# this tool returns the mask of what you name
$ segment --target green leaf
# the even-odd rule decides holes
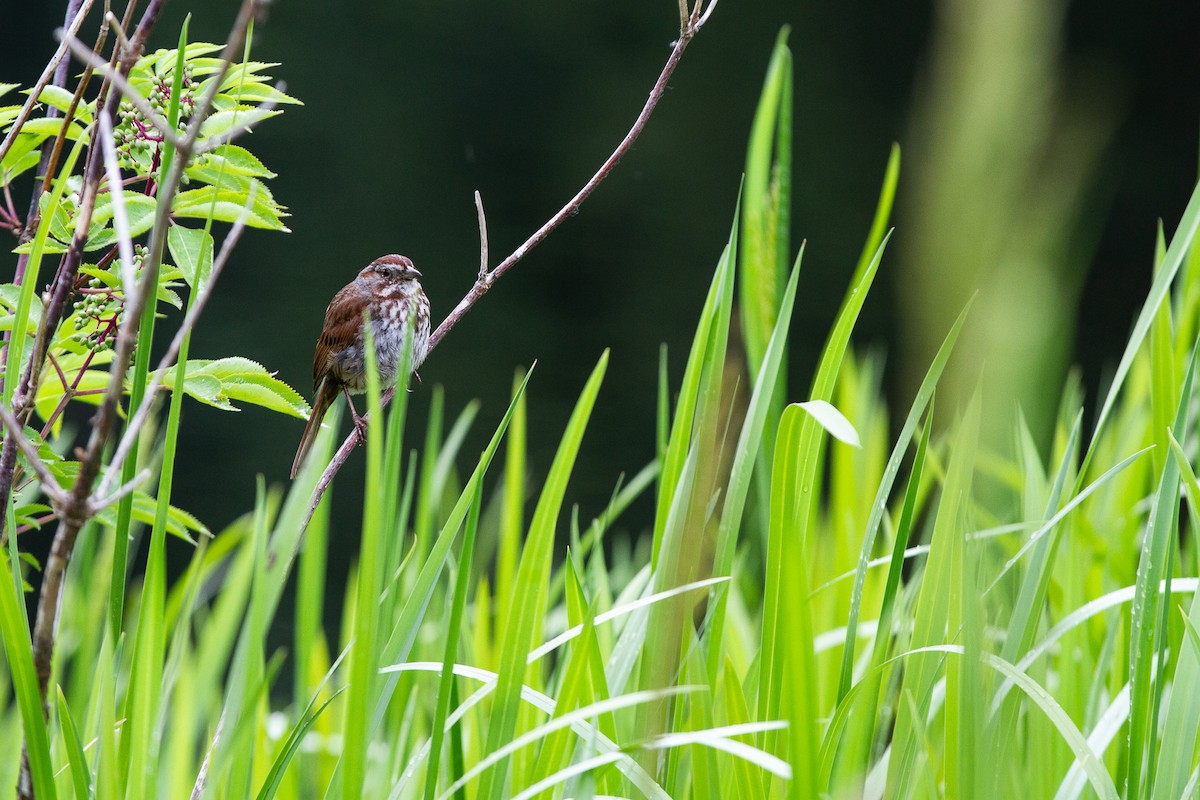
[[[208,170],[222,171],[226,174],[240,175],[249,177],[274,178],[276,174],[265,167],[258,157],[244,148],[233,144],[225,144],[198,158],[187,170],[188,176],[194,179]]]
[[[40,117],[27,120],[21,128],[21,134],[39,136],[46,138],[57,137],[64,125],[63,117],[49,118]],[[66,138],[73,141],[78,140],[84,133],[86,128],[73,120],[67,128]]]
[[[229,411],[240,410],[232,401],[245,402],[299,418],[306,418],[308,407],[302,396],[259,363],[243,357],[229,357],[216,360],[188,360],[183,391],[198,400],[214,407]],[[174,389],[175,369],[170,367],[162,377],[162,387]]]
[[[74,94],[66,89],[51,84],[44,86],[39,96],[38,101],[57,109],[65,114],[69,109],[74,98]],[[81,102],[76,105],[74,115],[75,119],[86,124],[90,124],[93,118],[91,105],[85,102]],[[33,90],[25,90],[24,94],[28,95]]]
[[[83,746],[61,686],[55,686],[58,714],[64,742],[66,747],[70,770],[76,798],[89,799],[91,792],[91,779]]]
[[[181,225],[173,225],[168,230],[168,246],[172,257],[188,285],[198,289],[203,285],[212,269],[214,244],[211,234],[207,230],[189,228]]]
[[[196,533],[208,537],[212,536],[210,530],[192,514],[171,505],[168,513],[166,528],[168,532],[195,545],[191,533]],[[143,492],[135,492],[133,496],[132,515],[135,520],[147,524],[153,524],[155,518],[156,500]],[[99,513],[95,519],[107,527],[115,528],[117,515],[115,508],[110,506]]]
[[[117,243],[117,233],[113,225],[112,195],[105,193],[98,198],[85,250],[93,251],[109,247]],[[149,231],[153,224],[157,206],[155,198],[139,194],[124,193],[123,196],[128,223],[130,237],[137,237]]]
[[[212,186],[205,186],[200,188],[179,193],[172,204],[172,214],[176,216],[205,219],[211,218],[217,221],[236,223],[246,214],[246,224],[257,228],[290,232],[280,219],[286,215],[282,207],[270,200],[266,193],[256,193],[252,203],[249,191],[222,189]],[[251,209],[246,212],[247,204]]]
[[[208,117],[201,126],[200,133],[201,144],[199,149],[203,150],[205,140],[228,134],[235,131],[247,130],[262,121],[278,115],[283,112],[243,106],[234,109],[217,112]]]
[[[33,661],[32,643],[25,611],[25,599],[15,579],[21,577],[12,570],[20,568],[14,559],[0,557],[0,639],[4,648],[9,675],[20,716],[36,798],[56,798],[48,738],[48,726],[43,718],[41,697]],[[10,552],[15,553],[15,546],[10,546]],[[15,537],[10,537],[10,543],[15,543]]]

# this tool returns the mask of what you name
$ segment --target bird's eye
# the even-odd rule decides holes
[[[387,267],[384,267],[379,270],[381,275],[386,278],[390,280],[394,277],[393,270]]]

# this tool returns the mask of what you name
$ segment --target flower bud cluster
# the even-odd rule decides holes
[[[123,99],[119,105],[116,125],[113,133],[120,166],[143,174],[151,170],[152,159],[163,140],[162,134],[151,120],[127,99]],[[197,104],[196,96],[197,83],[193,77],[191,64],[185,64],[181,90],[177,128],[179,132],[184,132]],[[156,79],[147,98],[150,109],[161,119],[167,119],[171,99],[173,79],[168,75]]]
[[[112,349],[115,336],[124,320],[124,297],[98,277],[91,277],[74,303],[74,313],[71,318],[74,331],[70,339],[98,353]],[[134,264],[135,271],[140,270],[147,251],[143,245],[135,245]]]

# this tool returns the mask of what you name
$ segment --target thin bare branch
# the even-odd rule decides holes
[[[613,152],[581,190],[552,217],[494,269],[481,271],[471,289],[432,334],[429,343],[429,350],[433,349],[442,339],[483,296],[493,284],[568,218],[576,213],[581,205],[629,151],[644,129],[651,115],[665,92],[667,85],[687,47],[707,19],[708,14],[700,15],[701,0],[697,0],[690,12],[681,0],[681,29],[680,34],[647,100],[628,133]],[[356,427],[347,436],[318,480],[311,497],[303,525],[307,525],[326,490],[359,441],[359,432]],[[481,223],[481,247],[484,234],[482,205],[477,196],[477,207]],[[380,400],[384,407],[391,400],[395,389],[389,389]]]
[[[3,424],[21,452],[29,462],[37,476],[44,492],[56,509],[67,500],[67,495],[47,467],[26,435],[21,425],[8,407],[0,402],[0,420]]]
[[[183,140],[170,125],[168,121],[152,109],[145,97],[133,87],[119,70],[112,68],[108,62],[101,58],[68,32],[61,30],[55,32],[71,50],[75,57],[108,78],[122,95],[130,101],[164,139],[177,149],[181,148]]]
[[[91,492],[99,471],[104,447],[117,416],[117,407],[124,390],[124,376],[129,364],[142,311],[153,296],[157,283],[157,266],[165,245],[171,204],[202,124],[210,109],[221,81],[232,60],[241,49],[256,6],[255,0],[244,0],[225,48],[213,85],[197,106],[165,180],[160,184],[157,209],[150,240],[148,264],[132,303],[127,299],[127,322],[117,339],[108,388],[94,419],[79,472],[61,516],[46,564],[33,637],[34,660],[42,699],[46,703],[64,577],[79,530],[86,521]],[[122,72],[128,73],[164,0],[151,0],[132,40],[133,51],[128,67],[122,60]],[[99,159],[90,157],[85,177],[85,192],[99,183]],[[74,253],[76,260],[82,253],[82,241],[77,234],[68,253],[68,260]],[[75,278],[78,261],[60,277],[56,290],[63,289],[61,281]],[[111,115],[115,109],[118,92],[108,97],[107,108]]]
[[[90,499],[88,505],[88,516],[94,516],[133,492],[147,480],[151,474],[150,469],[143,469],[130,481],[119,487],[111,494],[104,496],[99,492]]]
[[[474,195],[477,210],[480,244],[480,258],[479,279],[485,279],[488,274],[489,253],[487,225],[480,192],[477,190]]]
[[[50,290],[50,298],[45,303],[32,354],[12,396],[12,410],[19,419],[27,413],[33,396],[29,388],[36,385],[50,339],[65,315],[82,259],[96,200],[102,167],[101,148],[91,147],[84,167],[82,196],[77,207],[77,224],[71,243],[61,261]],[[117,58],[116,51],[113,56],[119,64],[118,70],[123,76],[131,71],[166,0],[150,0],[139,22],[131,43],[131,49]],[[0,456],[0,509],[7,509],[15,470],[15,446],[6,437]],[[107,109],[111,116],[116,110],[119,93],[108,93],[106,102],[97,101],[98,108]],[[129,0],[125,17],[131,17],[136,0]],[[106,96],[102,86],[101,95]]]
[[[61,42],[54,55],[47,64],[45,69],[33,87],[26,101],[0,147],[0,161],[6,156],[16,139],[17,134],[28,119],[42,92],[56,71],[66,52],[66,44]],[[92,0],[84,0],[68,28],[69,34],[73,37],[82,24],[92,4]]]
[[[109,11],[105,15],[104,21],[114,32],[120,43],[122,50],[129,50],[130,44],[121,21],[116,18],[116,16]]]
[[[192,331],[212,292],[217,280],[245,229],[255,200],[255,192],[252,186],[249,198],[241,213],[224,240],[207,279],[199,287],[195,300],[190,304],[185,317],[160,361],[136,411],[130,418],[119,444],[96,491],[97,495],[103,495],[109,490],[124,462],[136,444],[139,432],[148,418],[153,401],[166,373],[171,369],[186,336]]]

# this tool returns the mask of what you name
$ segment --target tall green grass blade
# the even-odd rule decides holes
[[[518,569],[511,612],[501,645],[499,681],[488,726],[487,751],[495,752],[512,739],[516,727],[527,656],[544,625],[545,589],[548,583],[555,525],[570,474],[608,362],[606,350],[587,382],[565,431],[534,513]],[[482,776],[478,797],[497,800],[504,795],[508,773],[508,759],[504,758]]]
[[[85,800],[90,797],[91,787],[91,778],[83,746],[65,697],[60,687],[56,687],[56,698],[60,725],[66,749],[72,783],[76,797]]]
[[[1097,419],[1085,460],[1085,465],[1089,462],[1122,387],[1160,306],[1168,294],[1171,284],[1194,240],[1200,224],[1200,184],[1197,184],[1154,279],[1147,298],[1138,316],[1128,343],[1116,370]],[[1086,471],[1081,468],[1080,475]]]
[[[743,333],[752,377],[757,378],[780,307],[781,287],[789,251],[788,230],[790,225],[791,125],[792,94],[791,87],[792,57],[786,42],[789,31],[785,26],[777,36],[752,126],[747,153],[742,204],[743,232],[738,253]],[[781,385],[776,395],[777,405],[781,405],[785,388]]]
[[[797,538],[802,547],[813,506],[824,448],[823,431],[817,422],[797,409],[803,418],[794,447],[802,462],[794,471],[794,483],[786,488],[796,500],[788,509],[776,508],[772,498],[772,516],[785,512],[796,526],[790,539],[782,540],[783,531],[773,523],[766,560],[758,705],[758,719],[775,719],[779,716],[782,692],[781,670],[785,656],[781,641],[787,638],[780,627],[781,593],[784,583],[785,546],[795,545]],[[822,354],[813,382],[811,399],[830,401],[850,335],[877,271],[887,242],[885,238],[864,273],[849,289]]]
[[[1127,795],[1139,796],[1153,779],[1151,757],[1156,746],[1158,704],[1151,675],[1152,665],[1160,657],[1161,639],[1165,634],[1161,621],[1163,600],[1157,588],[1164,577],[1169,580],[1169,562],[1176,532],[1180,486],[1180,470],[1174,457],[1165,459],[1140,556],[1130,638],[1130,694],[1129,760],[1125,786]],[[1179,404],[1173,430],[1187,431],[1189,404],[1192,394],[1196,355],[1194,349],[1183,381]],[[1165,680],[1160,665],[1157,682]]]
[[[1200,693],[1175,690],[1168,699],[1158,757],[1154,769],[1153,797],[1183,797],[1184,788],[1191,776],[1193,757],[1200,728]],[[1200,513],[1200,491],[1195,474],[1182,446],[1172,434],[1168,433],[1172,455],[1181,474],[1183,487],[1192,515]],[[1181,648],[1172,678],[1173,686],[1178,687],[1196,686],[1200,679],[1200,652],[1193,647]],[[1188,641],[1193,645],[1197,644],[1195,633],[1200,622],[1200,604],[1193,595],[1189,611],[1179,606],[1184,622]],[[1168,594],[1163,600],[1163,607],[1168,609],[1172,605]],[[1160,676],[1160,684],[1165,682],[1165,676]]]
[[[699,407],[706,396],[703,391],[707,376],[709,385],[720,377],[718,367],[723,366],[723,356],[719,361],[710,349],[715,344],[724,353],[725,337],[715,335],[714,330],[728,330],[733,296],[733,266],[738,234],[738,220],[735,214],[729,242],[720,259],[694,336],[677,402],[666,451],[662,459],[651,560],[652,569],[657,569],[668,517],[678,489],[677,485],[690,450]]]
[[[407,659],[416,639],[420,622],[428,606],[438,579],[447,560],[456,535],[466,516],[477,485],[481,483],[499,445],[507,430],[518,402],[523,395],[533,371],[532,367],[525,376],[510,405],[487,446],[481,454],[477,465],[436,539],[407,597],[403,607],[381,652],[380,663],[395,664]],[[390,671],[381,690],[372,719],[372,731],[377,729],[385,713],[399,678],[399,672]]]
[[[811,484],[802,482],[807,478],[805,445],[806,428],[816,424],[797,404],[786,407],[779,424],[772,471],[770,531],[771,556],[778,553],[780,583],[772,597],[778,628],[763,630],[762,671],[759,701],[759,719],[773,720],[783,717],[789,722],[788,749],[793,777],[787,796],[796,798],[815,797],[818,793],[820,739],[817,727],[819,713],[807,560],[802,518],[797,511],[800,502],[797,492],[813,491]],[[766,736],[764,749],[769,753],[778,754],[777,735]]]
[[[893,143],[890,151],[883,182],[871,226],[854,273],[856,280],[868,269],[874,254],[878,249],[887,232],[899,179],[901,160],[901,151],[898,143]]]
[[[855,580],[850,599],[850,610],[847,622],[847,635],[843,651],[837,698],[839,703],[849,690],[852,679],[856,640],[855,634],[860,614],[867,567],[874,549],[876,536],[885,511],[887,502],[903,459],[926,407],[931,401],[938,381],[948,361],[970,307],[961,312],[938,351],[919,387],[887,464],[872,504],[855,573]],[[898,158],[898,150],[893,150],[894,158]],[[894,179],[890,190],[894,193]]]
[[[276,796],[285,773],[301,746],[305,737],[313,727],[324,711],[345,691],[345,686],[336,690],[317,707],[309,706],[304,711],[297,726],[290,732],[257,795],[257,800],[270,800]]]
[[[20,714],[34,792],[38,798],[55,798],[56,794],[51,765],[48,732],[33,661],[32,647],[19,574],[20,562],[14,557],[10,559],[0,559],[0,627],[9,673]],[[15,551],[15,536],[9,536],[10,545]]]
[[[114,632],[121,631],[128,552],[128,542],[133,510],[133,494],[128,494],[119,501],[114,536],[115,545],[109,599],[109,616]],[[151,290],[140,320],[129,391],[129,407],[136,408],[142,401],[148,381],[157,310],[156,291]],[[179,121],[189,16],[181,27],[166,118],[172,130],[177,130]],[[157,287],[162,261],[162,249],[168,238],[167,231],[161,231],[150,239],[154,245],[143,261],[141,279]],[[164,141],[158,181],[160,186],[170,173],[175,151],[170,141]],[[169,491],[174,458],[164,454],[160,482],[165,480],[168,491],[160,491],[159,505],[170,503]],[[174,440],[177,435],[180,402],[184,392],[172,392],[173,426],[168,422],[168,439]],[[190,335],[180,348],[175,386],[183,386]],[[133,480],[138,470],[137,458],[131,455],[122,466],[121,484],[126,484]],[[207,257],[211,266],[212,249],[210,240]],[[156,520],[164,514],[160,509],[156,509]],[[122,737],[123,752],[129,739]],[[132,453],[138,450],[136,437]]]
[[[613,709],[611,705],[594,704],[590,707],[577,710],[567,717],[562,717],[545,724],[536,735],[524,734],[518,748],[545,733],[547,725],[554,731],[565,721],[581,738],[603,753],[618,755],[614,762],[622,772],[643,795],[654,800],[670,800],[670,796],[662,788],[633,758],[595,726],[586,721],[590,715]],[[461,664],[454,664],[454,674],[485,683],[484,687],[477,691],[461,704],[447,719],[447,725],[456,724],[468,711],[494,690],[499,678],[497,673]],[[619,703],[621,707],[635,706],[642,702],[651,701],[671,692],[695,691],[697,687],[675,687],[667,690],[632,693],[613,698],[606,703]],[[525,704],[546,714],[552,714],[556,704],[554,698],[523,684],[520,688],[520,698]],[[406,662],[383,668],[385,673],[400,673],[412,671],[441,671],[441,662]],[[514,748],[514,741],[506,743],[503,753],[493,752],[497,761],[485,763],[481,760],[472,769],[492,771],[495,763],[502,763]],[[476,774],[464,773],[460,781],[473,779]],[[443,797],[453,792],[457,788],[452,786]]]
[[[521,395],[515,408],[506,443],[503,504],[495,572],[495,579],[497,608],[507,610],[510,606],[520,544],[524,531],[525,482],[526,460],[527,416],[525,399]],[[523,380],[522,373],[514,374],[513,387],[514,397]],[[504,629],[504,618],[498,618],[494,629],[499,636]]]
[[[384,537],[394,529],[392,521],[386,518],[384,472],[385,444],[393,446],[399,443],[385,443],[385,419],[382,412],[380,383],[375,357],[371,326],[364,324],[369,423],[366,447],[366,477],[362,531],[354,593],[353,639],[350,647],[344,728],[345,746],[342,753],[342,797],[361,798],[366,781],[367,753],[370,743],[369,709],[375,697],[380,641],[378,634],[380,619],[378,604],[384,585],[384,557],[387,547]],[[397,374],[408,376],[407,358],[411,347],[406,347],[405,360]]]
[[[960,516],[971,486],[980,419],[979,395],[976,393],[955,436],[955,446],[946,470],[945,483],[934,524],[929,553],[914,612],[911,646],[915,649],[943,644],[946,636],[957,638],[958,628],[951,625],[954,613],[952,606],[954,590],[947,590],[959,584],[963,567],[963,541],[959,532]],[[903,793],[910,790],[921,773],[914,774],[913,761],[918,743],[914,721],[905,705],[898,708],[887,783],[889,793]],[[919,658],[909,664],[903,677],[901,691],[911,691],[920,713],[924,714],[941,664],[941,659]],[[948,740],[947,751],[958,744]]]
[[[166,571],[166,553],[167,521],[173,484],[174,468],[184,392],[176,391],[171,393],[159,478],[154,523],[152,528],[134,645],[134,661],[126,712],[129,723],[126,736],[122,738],[122,746],[129,745],[129,772],[126,786],[135,798],[148,794],[143,782],[150,779],[159,739],[158,722],[164,674]],[[213,255],[213,242],[208,232],[196,231],[199,247],[194,249],[181,247],[173,251],[179,261],[184,254],[197,254],[195,263],[184,266],[197,276],[210,272]],[[181,343],[175,373],[175,386],[184,386],[190,341],[190,334]],[[177,71],[183,71],[181,59],[177,64]]]
[[[782,366],[803,253],[802,247],[784,292],[775,327],[759,370],[736,447],[720,521],[713,567],[713,575],[731,575],[748,492],[764,433],[767,417],[773,404],[774,389],[782,370]],[[709,684],[715,684],[717,669],[721,660],[726,605],[728,601],[727,589],[714,592],[706,639]]]
[[[475,486],[473,500],[468,514],[457,572],[449,620],[445,633],[446,644],[434,715],[431,720],[432,742],[427,770],[424,796],[426,800],[433,800],[438,785],[439,767],[445,720],[449,710],[450,689],[453,678],[452,666],[455,662],[459,643],[462,619],[472,575],[472,565],[482,499],[482,482]]]

